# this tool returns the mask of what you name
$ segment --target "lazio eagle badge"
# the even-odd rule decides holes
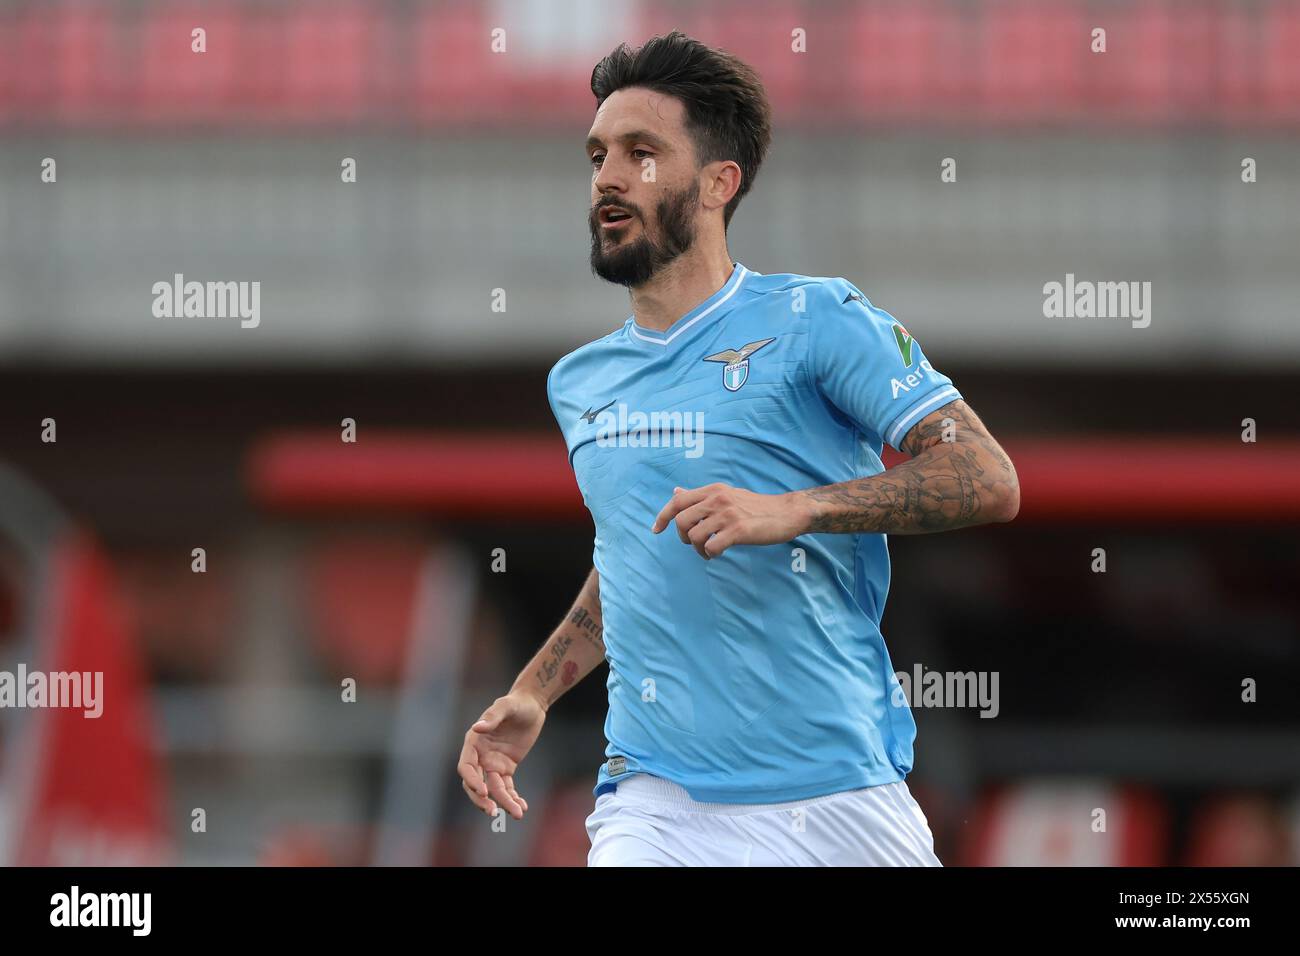
[[[746,383],[749,373],[749,357],[762,348],[774,341],[775,336],[746,344],[739,349],[729,349],[704,357],[702,361],[723,363],[723,385],[729,391],[736,392]]]

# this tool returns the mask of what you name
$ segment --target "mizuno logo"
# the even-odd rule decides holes
[[[614,405],[617,400],[617,398],[600,408],[593,410],[590,406],[587,411],[580,416],[579,422],[584,420],[589,424],[594,424],[597,416],[602,412]]]

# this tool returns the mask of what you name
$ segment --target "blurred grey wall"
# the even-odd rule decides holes
[[[45,362],[439,362],[544,359],[618,327],[628,314],[626,292],[595,280],[587,269],[589,170],[580,146],[587,128],[575,126],[564,136],[401,137],[364,135],[279,138],[62,135],[12,135],[0,160],[0,359]],[[1206,131],[1171,134],[1006,133],[964,137],[890,130],[835,136],[777,129],[772,154],[731,226],[732,254],[756,271],[846,276],[945,355],[984,365],[1294,364],[1300,360],[1300,215],[1300,151],[1294,138]],[[1045,318],[1043,286],[1069,273],[1080,280],[1152,282],[1152,325],[1139,330],[1123,319]],[[261,325],[243,329],[235,318],[154,318],[152,286],[177,273],[189,280],[261,282]],[[57,158],[58,182],[42,184],[39,173],[44,156]],[[357,160],[358,182],[343,184],[339,165],[346,156]],[[1242,183],[1242,158],[1257,160],[1258,182]],[[940,182],[940,163],[956,160],[956,182]],[[505,312],[492,311],[493,289],[505,290]]]

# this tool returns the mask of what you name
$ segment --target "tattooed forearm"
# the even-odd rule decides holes
[[[547,708],[571,686],[581,680],[605,659],[599,597],[598,574],[592,570],[570,611],[518,677],[512,687],[512,692],[526,692],[536,697]]]
[[[573,639],[571,635],[563,634],[557,634],[547,645],[537,670],[537,678],[538,686],[545,688],[556,675],[564,673],[564,659],[572,645]],[[565,681],[566,685],[572,683],[572,679]]]
[[[576,606],[569,615],[569,623],[577,628],[579,634],[584,638],[594,647],[598,648],[604,654],[603,629],[598,613],[595,617],[586,606]]]
[[[1019,488],[1014,466],[969,406],[959,399],[930,414],[910,431],[901,447],[914,457],[875,476],[802,491],[811,512],[809,531],[854,533],[879,532],[899,534],[935,532],[1012,519],[1018,509]]]

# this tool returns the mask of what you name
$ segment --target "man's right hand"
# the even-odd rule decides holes
[[[513,777],[518,764],[531,749],[539,735],[546,716],[546,710],[534,695],[522,691],[513,691],[505,696],[498,698],[468,730],[458,765],[463,787],[472,802],[489,816],[495,816],[498,804],[516,819],[522,819],[528,804],[517,792]]]

